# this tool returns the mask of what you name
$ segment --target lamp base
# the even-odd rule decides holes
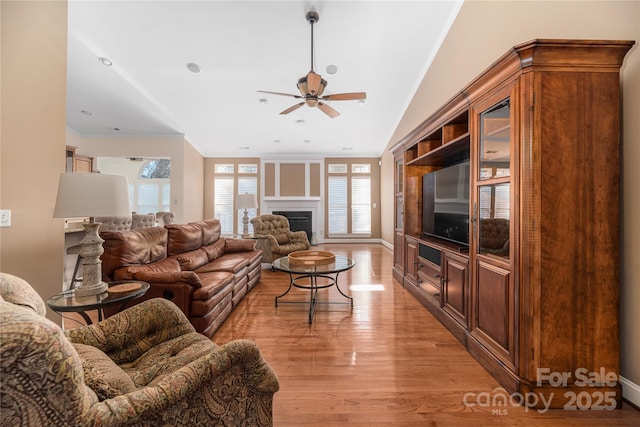
[[[244,238],[249,236],[248,227],[249,222],[248,213],[247,209],[244,210],[243,221],[243,231],[241,236]]]
[[[75,296],[89,296],[98,295],[107,292],[108,286],[107,282],[101,282],[91,285],[86,285],[82,284],[82,285],[75,288],[74,291]]]
[[[75,288],[75,296],[89,296],[101,294],[107,291],[108,285],[102,280],[101,263],[100,257],[104,251],[102,245],[104,241],[98,234],[100,223],[95,221],[92,216],[89,223],[84,223],[83,226],[86,232],[85,236],[80,242],[81,247],[80,251],[80,255],[83,259],[83,278],[81,284]]]

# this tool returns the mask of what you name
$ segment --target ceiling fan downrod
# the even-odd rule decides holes
[[[312,10],[306,14],[306,19],[311,25],[311,71],[314,71],[314,24],[319,21],[319,16],[317,12],[316,12]]]

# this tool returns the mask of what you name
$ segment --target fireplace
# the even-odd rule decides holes
[[[307,236],[310,243],[312,239],[312,228],[313,220],[311,211],[273,211],[272,214],[284,216],[288,219],[291,231],[306,231]]]

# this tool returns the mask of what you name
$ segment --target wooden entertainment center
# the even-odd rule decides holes
[[[394,277],[432,312],[509,393],[522,393],[528,406],[541,407],[543,398],[556,408],[576,405],[607,410],[621,405],[622,394],[619,382],[619,293],[621,102],[619,70],[632,41],[535,40],[514,47],[392,148],[395,161],[395,206]],[[468,171],[459,175],[467,190],[459,190],[457,197],[435,198],[440,210],[465,202],[468,210],[468,244],[424,234],[423,224],[438,216],[423,211],[423,175],[469,159]],[[446,226],[438,235],[446,237]]]

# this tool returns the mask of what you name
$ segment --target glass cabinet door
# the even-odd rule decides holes
[[[480,126],[481,138],[480,136],[479,166],[480,180],[484,180],[501,177],[510,176],[510,134],[511,130],[510,121],[510,103],[508,99],[483,112],[480,116]]]
[[[395,160],[395,227],[398,231],[403,229],[404,215],[404,201],[403,192],[404,170],[403,159],[402,157]]]
[[[511,206],[511,137],[512,133],[510,99],[507,98],[491,106],[479,114],[479,136],[477,173],[476,182],[476,197],[474,207],[474,217],[477,222],[477,253],[494,255],[504,258],[509,258],[509,249]]]

